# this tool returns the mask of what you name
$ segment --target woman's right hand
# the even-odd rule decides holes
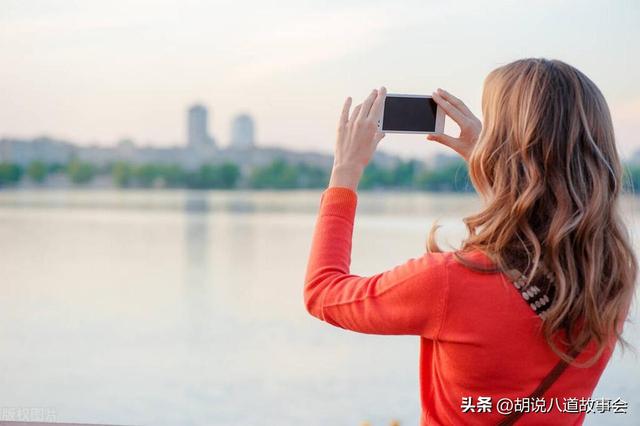
[[[468,108],[461,100],[442,89],[438,89],[433,95],[434,100],[445,112],[450,117],[457,123],[460,128],[460,134],[457,138],[441,133],[428,135],[426,139],[438,142],[451,148],[457,152],[467,161],[472,150],[479,137],[482,127],[482,123]]]

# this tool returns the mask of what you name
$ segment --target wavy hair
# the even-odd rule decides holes
[[[469,175],[472,183],[485,202],[482,211],[464,218],[468,234],[456,256],[460,262],[476,270],[490,271],[471,261],[464,255],[475,249],[486,253],[495,263],[495,271],[505,271],[515,268],[522,272],[530,283],[546,277],[554,296],[550,307],[543,317],[542,328],[544,337],[558,356],[576,366],[585,367],[593,365],[613,338],[628,347],[628,343],[622,336],[622,326],[632,301],[638,266],[626,228],[619,215],[618,199],[622,188],[623,170],[616,148],[612,121],[606,101],[597,86],[583,73],[562,61],[532,58],[515,61],[494,70],[485,78],[482,100],[483,128],[469,159]],[[575,347],[595,341],[597,350],[595,355],[583,364],[578,364],[556,344],[553,338],[557,331],[565,331],[565,344]],[[429,237],[429,251],[440,251],[435,242],[435,225]]]

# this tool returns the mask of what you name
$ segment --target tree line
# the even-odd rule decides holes
[[[327,185],[330,171],[324,168],[303,163],[291,163],[278,159],[267,165],[255,167],[247,173],[242,173],[240,167],[234,163],[205,164],[194,170],[189,170],[175,164],[133,164],[125,162],[115,162],[102,167],[78,160],[73,160],[67,164],[48,164],[36,161],[24,166],[8,163],[0,163],[0,187],[15,186],[25,180],[37,185],[46,183],[52,176],[62,176],[75,185],[89,185],[97,176],[108,177],[114,186],[121,188],[178,188],[201,189],[234,189],[238,188],[269,189],[323,188]],[[462,160],[449,162],[437,167],[427,167],[417,160],[399,161],[394,167],[384,168],[372,162],[365,168],[359,189],[373,189],[398,188],[432,191],[468,192],[473,190],[468,174],[466,163]],[[625,185],[627,189],[640,188],[640,165],[628,165],[625,170]]]

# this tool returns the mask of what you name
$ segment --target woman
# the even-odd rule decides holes
[[[459,99],[441,89],[433,94],[434,100],[462,129],[458,138],[440,133],[426,137],[452,148],[467,161],[471,180],[484,203],[481,211],[464,219],[469,233],[458,252],[440,252],[431,231],[427,253],[387,271],[366,278],[350,274],[351,241],[357,197],[355,192],[363,171],[383,135],[375,125],[384,105],[385,89],[375,90],[350,113],[351,99],[346,99],[339,122],[334,164],[328,189],[323,193],[305,280],[304,299],[309,313],[337,327],[364,333],[420,336],[421,424],[455,425],[494,424],[519,417],[503,413],[520,410],[519,424],[582,424],[589,399],[617,343],[627,344],[621,335],[634,291],[637,263],[617,208],[622,176],[609,110],[600,90],[582,72],[558,60],[523,59],[498,68],[486,77],[482,99],[483,125]],[[515,409],[499,399],[528,399],[530,404]],[[533,393],[545,378],[545,386]]]

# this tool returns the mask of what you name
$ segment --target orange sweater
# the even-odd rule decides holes
[[[559,359],[551,350],[539,331],[541,321],[503,273],[477,273],[458,263],[450,253],[427,253],[385,272],[365,277],[350,274],[352,236],[357,199],[356,193],[348,188],[332,187],[323,192],[313,239],[304,288],[304,300],[308,311],[314,316],[335,326],[363,333],[386,335],[420,335],[420,386],[422,410],[421,424],[450,425],[494,424],[506,416],[497,411],[500,398],[523,399],[531,393]],[[589,399],[610,357],[613,347],[613,342],[594,366],[585,369],[570,366],[545,394],[534,412],[532,407],[516,424],[582,424]],[[591,344],[577,358],[581,363],[595,353]],[[475,260],[490,263],[489,258],[481,252],[475,252]],[[501,402],[506,409],[511,403]],[[607,413],[600,416],[622,415]]]

